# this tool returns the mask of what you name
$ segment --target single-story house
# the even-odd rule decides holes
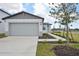
[[[46,33],[51,31],[51,25],[53,24],[47,23],[43,23],[43,33]]]
[[[6,25],[4,25],[5,23],[2,19],[2,18],[10,15],[10,14],[2,9],[0,9],[0,33],[4,33],[5,32],[4,28],[5,30],[4,26]]]
[[[42,36],[43,29],[42,31],[43,28],[43,24],[44,18],[31,14],[24,11],[22,11],[20,12],[15,14],[2,18],[3,21],[4,19],[5,25],[5,31],[6,35],[13,36]]]
[[[42,36],[42,33],[45,33],[50,32],[51,28],[51,25],[53,24],[47,23],[43,23],[44,19],[44,18],[31,14],[23,11],[12,15],[5,11],[1,9],[0,10],[0,33],[6,33],[6,35],[14,35],[15,37],[15,35],[19,36],[20,35],[25,36],[23,35],[28,36],[30,36],[31,34],[31,36],[39,34],[37,35]],[[22,28],[24,27],[24,31]],[[19,28],[20,30],[18,30]],[[6,18],[6,16],[7,16],[7,17]],[[2,21],[2,19],[3,19],[3,20]],[[5,21],[5,22],[4,23],[4,21]],[[26,27],[25,28],[25,26],[26,26]],[[26,32],[26,30],[27,30],[27,31]],[[20,29],[20,28],[21,28],[21,29]]]

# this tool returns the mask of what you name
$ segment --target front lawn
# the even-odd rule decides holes
[[[63,45],[64,46],[66,45],[64,44],[54,44],[45,42],[42,42],[38,43],[36,55],[39,56],[56,56],[55,51],[53,49],[54,47]],[[79,49],[79,44],[69,44],[69,46],[75,49],[77,49],[75,48]],[[71,51],[74,53],[76,51]],[[64,48],[63,47],[63,49],[64,49]],[[61,52],[62,52],[62,51],[61,50]]]
[[[72,31],[72,35],[75,42],[79,42],[79,33],[73,32]],[[65,38],[66,38],[66,33],[64,31],[64,35],[63,37],[63,32],[53,32],[55,33],[51,33]],[[69,35],[70,39],[72,39],[71,36],[70,32]]]
[[[44,42],[42,43],[38,43],[36,55],[39,56],[54,56],[55,55],[53,51],[50,51],[52,47],[55,47],[53,45],[49,43]]]

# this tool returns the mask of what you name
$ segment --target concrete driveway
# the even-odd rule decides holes
[[[14,36],[10,36],[5,38],[0,39],[0,56],[35,56],[36,54],[36,50],[38,38],[36,37],[24,37]]]

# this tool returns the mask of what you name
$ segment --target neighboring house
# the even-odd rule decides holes
[[[51,25],[53,24],[47,23],[43,23],[43,33],[45,33],[50,32],[51,28]]]
[[[5,25],[3,24],[5,24],[3,20],[2,19],[2,18],[7,16],[10,15],[10,14],[5,11],[1,9],[0,10],[0,33],[4,33],[5,32],[4,27]]]
[[[43,26],[43,24],[44,18],[31,14],[23,11],[18,13],[2,18],[2,20],[6,21],[5,22],[5,29],[6,35],[13,36],[42,36]]]

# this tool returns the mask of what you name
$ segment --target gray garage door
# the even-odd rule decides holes
[[[9,35],[14,36],[38,36],[39,31],[39,27],[38,23],[10,23],[9,26]]]

